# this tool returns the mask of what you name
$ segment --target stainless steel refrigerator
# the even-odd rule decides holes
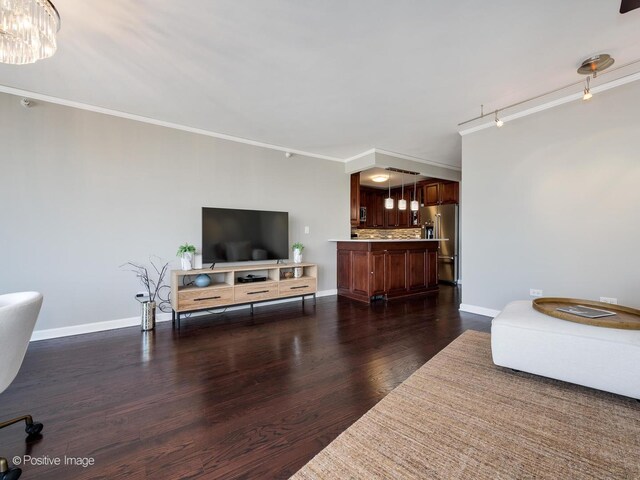
[[[454,204],[446,204],[448,205],[430,206],[425,206],[420,209],[420,221],[426,226],[427,232],[431,227],[434,238],[447,238],[448,240],[439,242],[438,253],[438,280],[454,284],[457,284],[459,267],[458,263],[459,233],[458,205]]]

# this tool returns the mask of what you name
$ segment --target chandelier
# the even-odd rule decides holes
[[[28,64],[52,56],[55,52],[57,47],[56,40],[56,34],[60,27],[60,17],[54,5],[49,0],[0,0],[0,62],[11,64]]]

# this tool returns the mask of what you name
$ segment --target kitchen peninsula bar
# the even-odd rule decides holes
[[[438,290],[438,243],[442,239],[382,240],[371,239],[367,240],[352,239],[354,240],[329,240],[337,243],[337,279],[338,295],[368,303],[374,299],[383,298],[387,299],[421,295]]]

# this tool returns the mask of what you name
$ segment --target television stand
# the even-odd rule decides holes
[[[301,297],[304,306],[305,297],[313,297],[315,306],[317,287],[317,265],[309,263],[281,263],[209,268],[194,270],[171,270],[171,299],[173,327],[180,329],[181,317],[182,313],[188,313],[249,304],[252,315],[254,304],[279,299]],[[199,287],[192,285],[193,280],[200,274],[208,275],[212,281],[208,287]],[[250,275],[267,277],[265,281],[249,283],[241,283],[237,281],[238,277]],[[293,277],[294,268],[302,274],[298,278]]]

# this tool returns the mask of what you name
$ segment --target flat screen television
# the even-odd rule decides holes
[[[252,261],[285,259],[289,258],[288,243],[288,212],[248,210],[202,207],[202,241],[203,263]]]

